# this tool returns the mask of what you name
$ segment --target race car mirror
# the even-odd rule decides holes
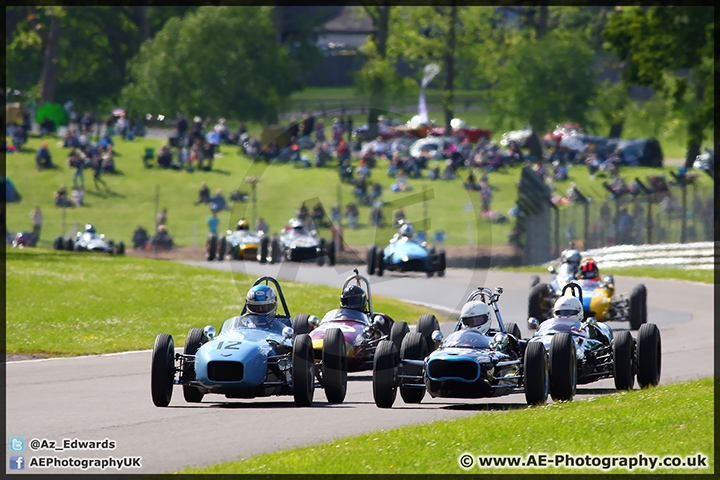
[[[508,336],[504,333],[500,332],[494,336],[492,347],[496,350],[501,350],[507,347],[509,340]]]
[[[528,328],[531,330],[535,330],[538,328],[539,324],[539,322],[537,318],[533,317],[529,317],[527,322],[528,324]]]
[[[377,327],[384,325],[385,321],[384,317],[383,317],[380,315],[376,315],[373,319],[373,325]]]
[[[549,266],[551,267],[547,267],[549,268],[547,269],[549,273],[554,274],[552,275],[556,274],[556,270],[554,266]]]
[[[585,324],[588,326],[596,327],[597,325],[597,321],[595,317],[589,317],[585,320]]]
[[[308,319],[308,323],[314,328],[316,328],[319,324],[320,322],[317,316],[311,315]]]
[[[443,338],[443,334],[442,333],[440,330],[434,330],[431,336],[431,338],[434,342],[439,343],[441,342]]]
[[[283,328],[282,332],[282,336],[285,338],[293,338],[294,334],[294,330],[290,327],[287,327],[287,326]]]
[[[207,325],[204,329],[204,332],[208,340],[212,340],[215,336],[216,332],[215,328],[211,325]]]

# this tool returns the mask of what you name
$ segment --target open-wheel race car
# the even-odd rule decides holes
[[[541,344],[528,345],[526,340],[522,340],[519,328],[514,322],[504,325],[497,304],[503,288],[497,287],[495,292],[480,286],[469,297],[461,312],[453,333],[444,339],[439,329],[431,333],[431,344],[419,331],[406,334],[399,351],[391,341],[381,341],[376,351],[373,369],[373,393],[376,406],[389,409],[395,401],[398,387],[405,404],[421,403],[426,391],[433,397],[454,398],[479,398],[494,397],[524,391],[527,403],[531,405],[544,404],[547,399],[549,384],[546,352]],[[497,324],[492,324],[491,309]]]
[[[259,246],[266,233],[261,231],[250,231],[248,223],[246,219],[239,220],[235,230],[227,230],[225,235],[219,235],[211,234],[208,238],[206,253],[206,257],[208,261],[216,260],[221,261],[227,258],[231,260],[255,260],[258,258]]]
[[[413,238],[414,229],[411,223],[405,223],[400,226],[399,230],[384,249],[374,245],[368,246],[366,263],[368,274],[382,276],[384,271],[415,272],[425,272],[429,278],[436,274],[441,277],[445,275],[446,259],[444,250],[438,250],[433,246],[428,245]]]
[[[328,342],[341,343],[346,353],[347,371],[355,371],[372,370],[377,344],[383,340],[388,339],[399,349],[403,339],[410,329],[405,321],[395,321],[388,315],[374,311],[369,281],[355,269],[354,274],[349,276],[344,283],[341,296],[340,307],[327,312],[320,321],[316,318],[299,315],[295,318],[293,325],[296,332],[309,333],[312,340],[316,362],[322,362],[325,349]],[[424,315],[432,318],[424,320],[427,325],[425,329],[428,336],[437,328],[438,323],[434,315]]]
[[[600,281],[596,263],[591,259],[585,259],[579,267],[577,275],[572,275],[572,265],[563,263],[556,272],[554,266],[548,269],[555,277],[550,284],[540,282],[532,286],[528,299],[528,317],[533,317],[542,322],[551,317],[554,303],[561,295],[561,291],[568,282],[576,282],[582,289],[584,317],[594,317],[598,322],[617,321],[629,321],[632,330],[637,330],[647,321],[647,292],[644,284],[639,284],[634,287],[629,296],[615,294],[614,277],[606,274]],[[590,272],[584,272],[582,268],[588,268]]]
[[[560,298],[556,301],[552,317],[541,324],[534,318],[527,319],[529,328],[536,331],[526,345],[542,344],[549,355],[548,359],[551,397],[558,402],[572,400],[578,384],[585,384],[604,378],[613,378],[617,390],[628,390],[633,388],[636,374],[641,387],[655,386],[659,383],[661,366],[661,342],[659,328],[653,323],[643,323],[638,332],[636,341],[627,330],[613,332],[609,326],[598,322],[595,318],[583,316],[583,289],[577,283],[569,283],[563,287]],[[569,289],[571,295],[565,295]]]
[[[316,386],[324,388],[330,402],[342,402],[337,393],[346,391],[347,368],[343,361],[345,353],[337,344],[327,343],[323,351],[323,364],[316,368],[311,338],[306,334],[295,335],[291,325],[292,321],[281,287],[273,277],[263,276],[258,279],[248,293],[241,315],[229,318],[223,324],[219,334],[215,335],[215,328],[209,325],[203,329],[193,328],[189,331],[183,353],[176,354],[172,336],[165,333],[157,335],[152,356],[151,389],[153,403],[161,408],[169,405],[174,385],[182,385],[185,400],[190,403],[200,402],[207,393],[223,394],[228,398],[251,398],[275,395],[292,395],[297,406],[311,406]],[[276,313],[278,305],[277,296],[285,312],[281,315]],[[276,288],[277,294],[269,287],[270,283]]]
[[[86,224],[83,232],[77,232],[76,237],[65,240],[62,236],[57,236],[53,245],[55,250],[63,250],[79,252],[93,252],[108,253],[114,255],[123,255],[125,252],[125,246],[122,240],[116,243],[111,239],[106,240],[104,235],[96,233],[95,227],[91,224]]]
[[[261,239],[258,254],[258,262],[263,263],[276,263],[285,260],[295,262],[309,261],[314,260],[320,266],[324,265],[326,258],[330,265],[335,265],[336,259],[336,246],[334,240],[327,242],[318,233],[314,228],[308,229],[303,221],[297,218],[292,218],[280,236],[271,238],[267,236]]]

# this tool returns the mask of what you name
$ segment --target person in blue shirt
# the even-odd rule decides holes
[[[213,209],[212,212],[211,216],[207,217],[207,222],[210,234],[212,234],[216,235],[218,231],[218,228],[220,221],[219,217],[217,215],[217,211]]]
[[[114,143],[111,136],[110,136],[109,132],[105,132],[99,143],[103,150],[106,150],[108,144],[109,145],[114,146]]]
[[[53,166],[50,154],[47,147],[47,142],[44,142],[41,147],[38,151],[36,155],[37,170],[41,170],[44,168],[52,168]]]

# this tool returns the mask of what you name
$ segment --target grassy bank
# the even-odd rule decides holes
[[[189,329],[213,324],[218,330],[224,320],[240,313],[244,304],[245,295],[256,278],[235,272],[222,272],[164,261],[30,249],[8,249],[6,255],[6,353],[37,353],[59,356],[107,353],[151,348],[158,333],[172,333],[178,346],[182,345]],[[340,285],[334,288],[289,282],[280,282],[291,314],[306,313],[321,316],[339,304]],[[385,313],[395,319],[415,323],[421,314],[430,313],[429,309],[403,303],[386,297],[373,296],[374,310]]]
[[[387,474],[531,473],[538,474],[573,473],[651,473],[649,469],[637,468],[630,470],[623,468],[604,470],[600,467],[569,468],[565,466],[491,468],[477,466],[477,456],[522,456],[545,454],[553,459],[556,454],[584,455],[667,456],[694,457],[700,453],[707,458],[707,468],[658,467],[653,473],[675,474],[682,473],[714,474],[714,401],[713,378],[701,380],[596,397],[587,400],[503,412],[483,413],[471,417],[370,433],[365,435],[225,463],[205,468],[187,468],[181,473],[272,474],[358,474],[362,473]],[[458,459],[467,452],[475,457],[472,468],[462,469]]]

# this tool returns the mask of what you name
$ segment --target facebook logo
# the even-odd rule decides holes
[[[24,470],[24,456],[22,455],[11,455],[9,461],[9,466],[11,470]]]
[[[10,449],[11,451],[20,452],[24,451],[24,438],[22,437],[11,437],[10,442]]]

